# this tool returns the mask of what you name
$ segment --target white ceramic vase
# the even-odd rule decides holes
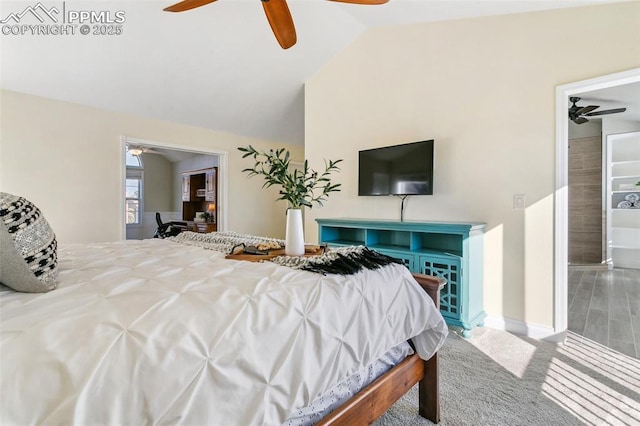
[[[303,255],[305,251],[304,244],[304,237],[302,217],[302,210],[291,208],[287,210],[287,218],[285,244],[285,255]]]

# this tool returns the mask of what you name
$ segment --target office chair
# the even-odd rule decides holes
[[[188,231],[189,228],[186,222],[170,221],[172,222],[163,223],[159,212],[156,212],[156,221],[158,226],[154,234],[153,238],[164,238],[168,237],[175,236],[184,231]]]

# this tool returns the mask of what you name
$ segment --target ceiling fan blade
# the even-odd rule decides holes
[[[384,4],[388,2],[388,0],[329,0],[332,1],[346,3],[356,4],[367,5],[377,5]]]
[[[590,105],[588,106],[582,107],[578,110],[576,112],[577,115],[583,115],[588,113],[598,108],[599,106],[594,105]]]
[[[295,28],[286,0],[261,0],[265,13],[276,39],[283,49],[287,49],[295,44],[297,39]]]
[[[213,2],[217,0],[185,0],[170,6],[163,9],[165,11],[176,12],[180,12],[196,8]]]
[[[614,109],[606,110],[594,112],[592,112],[584,115],[589,116],[595,116],[611,114],[619,113],[627,111],[626,110],[626,108],[618,108]]]
[[[577,117],[571,121],[575,122],[574,123],[578,124],[582,124],[588,122],[589,120],[583,117]]]

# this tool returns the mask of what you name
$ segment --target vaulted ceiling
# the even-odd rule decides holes
[[[258,138],[294,144],[304,144],[304,82],[333,57],[369,28],[567,7],[607,2],[611,0],[475,0],[390,0],[386,5],[374,6],[353,5],[321,0],[289,0],[288,4],[297,30],[297,44],[287,50],[281,49],[274,37],[258,0],[221,0],[187,12],[171,13],[162,11],[173,1],[76,1],[43,2],[46,8],[56,7],[58,21],[72,11],[83,10],[108,13],[112,20],[120,10],[126,19],[121,25],[122,34],[102,35],[81,33],[79,24],[74,34],[56,35],[1,34],[0,81],[2,88],[106,109],[156,118]],[[18,15],[30,6],[36,6],[34,1],[1,1],[0,20],[6,20],[13,14],[21,20],[6,21],[5,25],[39,24],[35,15]]]

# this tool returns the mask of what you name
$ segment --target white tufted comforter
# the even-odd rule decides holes
[[[306,406],[327,389],[378,358],[393,346],[413,336],[418,354],[426,360],[444,343],[447,332],[443,319],[432,302],[403,266],[391,265],[375,271],[366,270],[351,276],[325,276],[266,263],[254,263],[225,260],[224,254],[160,239],[85,245],[62,245],[59,249],[60,270],[58,290],[39,294],[18,293],[3,287],[0,293],[0,425],[60,424],[95,425],[183,424],[188,425],[281,425],[294,410]]]

